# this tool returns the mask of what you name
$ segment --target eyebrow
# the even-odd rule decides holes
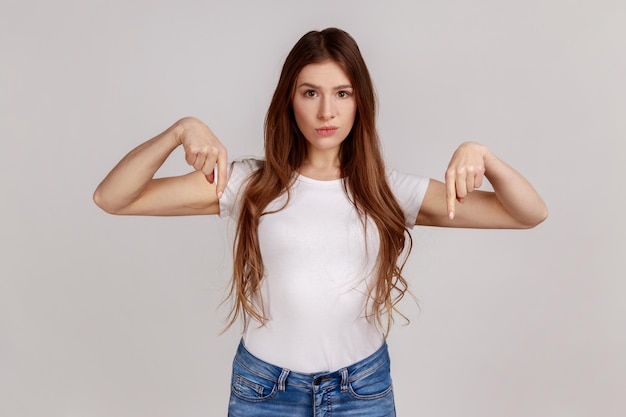
[[[299,85],[298,88],[306,87],[316,89],[321,89],[321,86],[320,86],[305,82]],[[334,90],[351,89],[353,89],[352,85],[348,84],[344,84],[346,85],[341,85],[334,87]]]

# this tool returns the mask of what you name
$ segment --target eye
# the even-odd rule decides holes
[[[307,90],[304,92],[304,96],[307,97],[315,97],[317,94],[315,90]]]
[[[351,93],[348,91],[346,91],[342,90],[337,93],[337,96],[340,98],[347,98],[351,96]]]

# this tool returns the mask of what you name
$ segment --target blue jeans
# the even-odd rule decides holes
[[[232,382],[228,417],[342,417],[346,416],[371,417],[395,417],[395,409],[390,369],[390,360],[386,343],[376,352],[367,358],[354,364],[336,371],[311,374],[294,372],[265,362],[257,358],[247,351],[241,341],[233,362]]]

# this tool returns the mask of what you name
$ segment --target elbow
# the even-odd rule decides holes
[[[540,224],[545,221],[548,217],[549,213],[548,214],[548,209],[545,203],[543,203],[539,211],[535,220],[536,220],[533,226],[534,227]]]
[[[97,207],[98,207],[104,211],[109,214],[119,214],[119,207],[113,204],[110,199],[107,199],[105,195],[104,196],[102,192],[98,187],[94,193],[92,198]]]
[[[539,211],[538,209],[536,214],[530,217],[525,220],[522,225],[522,228],[526,229],[530,229],[535,227],[542,223],[547,219],[548,215],[548,209],[544,204]]]

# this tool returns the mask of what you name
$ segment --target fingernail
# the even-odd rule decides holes
[[[455,212],[451,211],[449,213],[449,219],[452,220],[454,219],[454,213]]]
[[[219,191],[217,194],[218,199],[220,199],[222,197],[223,193],[222,191]]]

